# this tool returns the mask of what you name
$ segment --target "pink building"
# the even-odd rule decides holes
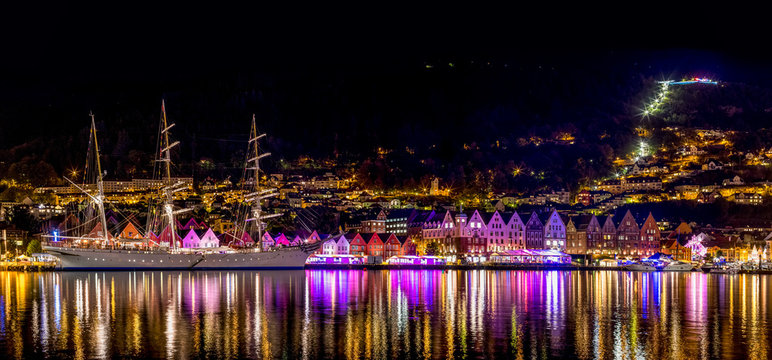
[[[191,229],[182,240],[183,248],[210,248],[219,247],[220,243],[219,239],[214,233],[211,229],[199,230]]]

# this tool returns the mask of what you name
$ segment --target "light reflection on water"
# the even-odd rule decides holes
[[[614,358],[647,359],[770,358],[768,301],[772,276],[668,273],[521,271],[417,271],[307,270],[303,271],[24,273],[0,272],[0,354],[3,358],[64,357],[80,359],[118,357],[188,358],[195,357],[226,358],[482,358],[495,356],[519,359],[542,358]]]

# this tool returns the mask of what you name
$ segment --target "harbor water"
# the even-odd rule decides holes
[[[770,308],[772,276],[748,274],[733,275],[686,272],[463,270],[295,270],[291,271],[244,271],[0,272],[0,357],[7,359],[38,358],[203,358],[372,359],[395,358],[422,359],[470,358],[671,359],[771,359]]]

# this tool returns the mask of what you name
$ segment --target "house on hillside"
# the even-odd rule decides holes
[[[721,170],[724,168],[724,164],[715,159],[708,159],[705,164],[702,165],[702,170],[704,171],[708,171]]]

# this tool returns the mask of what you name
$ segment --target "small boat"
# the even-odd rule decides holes
[[[702,272],[707,273],[711,272],[714,267],[712,263],[706,263],[699,267]]]
[[[654,271],[657,269],[653,266],[648,264],[642,263],[634,263],[623,266],[623,269],[631,271]]]
[[[739,269],[736,265],[732,264],[728,264],[724,266],[719,266],[713,267],[710,271],[711,274],[737,274]]]
[[[662,271],[690,271],[692,270],[694,266],[692,264],[679,261],[674,261],[669,263],[662,268]]]

